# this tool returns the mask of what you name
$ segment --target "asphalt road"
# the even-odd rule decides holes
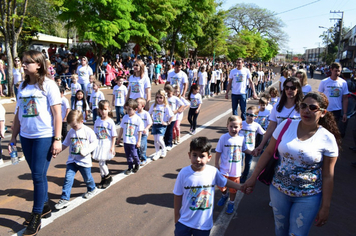
[[[181,125],[184,141],[169,152],[166,158],[151,162],[142,168],[138,173],[128,176],[123,175],[123,171],[127,169],[126,160],[122,146],[116,148],[117,153],[115,158],[107,163],[115,182],[107,189],[100,191],[93,199],[85,200],[80,196],[86,191],[86,187],[79,172],[76,176],[72,190],[71,203],[67,208],[53,213],[51,218],[42,220],[42,228],[38,235],[173,235],[174,226],[173,211],[173,189],[176,177],[181,168],[190,164],[187,154],[191,137],[188,133],[189,125],[186,119],[187,111]],[[334,194],[330,211],[330,217],[326,225],[320,228],[313,226],[310,235],[356,235],[355,215],[356,210],[355,201],[356,192],[355,187],[356,169],[349,164],[355,160],[355,153],[349,150],[347,146],[355,146],[348,132],[343,142],[343,150],[336,166]],[[12,235],[22,231],[24,218],[28,216],[32,206],[32,182],[29,168],[24,160],[17,165],[9,165],[9,156],[6,150],[3,150],[5,165],[0,166],[0,235]],[[269,197],[268,188],[259,183],[252,195],[246,196],[240,193],[236,213],[229,218],[224,212],[223,207],[214,207],[214,224],[213,235],[274,235],[273,215],[271,209],[268,205]],[[231,102],[224,99],[224,94],[214,98],[205,99],[198,120],[200,128],[195,136],[207,136],[215,147],[220,136],[227,132],[226,125],[227,118],[230,114]],[[52,160],[48,173],[49,191],[50,204],[53,208],[60,198],[65,172],[67,156],[67,150],[60,154],[57,158]],[[7,113],[6,118],[6,126],[11,126],[15,104],[4,104]],[[96,183],[100,183],[100,174],[97,162],[93,162],[92,173]],[[310,79],[309,83],[316,90],[322,77],[318,74],[316,79]],[[152,134],[149,138],[147,155],[153,154],[154,150]],[[103,90],[107,99],[111,100],[110,90]],[[2,141],[2,148],[6,149],[9,138]],[[153,86],[153,93],[164,85]],[[217,189],[215,197],[216,202],[221,196]],[[248,105],[256,105],[258,101],[250,101]],[[349,123],[349,128],[356,124],[355,120]],[[213,150],[213,158],[210,164],[214,164],[215,155]]]

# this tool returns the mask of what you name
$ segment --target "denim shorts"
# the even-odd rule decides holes
[[[151,134],[154,135],[162,135],[162,137],[165,133],[167,128],[167,126],[160,124],[153,124],[152,126],[152,130]]]

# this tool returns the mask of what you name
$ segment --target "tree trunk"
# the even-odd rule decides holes
[[[5,45],[6,55],[8,63],[7,71],[8,73],[7,78],[8,82],[7,87],[8,85],[8,96],[11,97],[12,97],[14,93],[13,88],[13,57],[11,48],[9,40],[9,37],[5,36]]]
[[[193,57],[194,61],[198,61],[197,60],[198,49],[196,47],[193,54]]]

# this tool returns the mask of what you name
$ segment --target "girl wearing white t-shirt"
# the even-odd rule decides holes
[[[187,109],[190,105],[190,103],[180,94],[180,90],[179,86],[173,86],[174,91],[174,95],[178,97],[180,99],[183,104],[181,111],[178,111],[176,115],[176,120],[175,125],[173,129],[173,141],[175,144],[179,144],[180,142],[180,125],[183,118],[184,113],[183,113],[185,109]]]
[[[271,87],[269,90],[269,94],[271,97],[269,104],[271,104],[273,107],[277,102],[278,104],[279,99],[278,95],[278,91],[275,87]]]
[[[286,79],[284,83],[284,87],[280,101],[274,106],[271,112],[269,119],[269,124],[263,139],[258,147],[254,151],[254,156],[258,156],[269,139],[271,138],[274,131],[279,124],[284,120],[288,118],[295,119],[300,119],[299,108],[299,104],[302,100],[303,96],[300,83],[298,78],[292,77]]]
[[[296,72],[296,76],[300,81],[302,87],[302,91],[304,96],[308,93],[312,91],[312,87],[308,84],[308,80],[306,72],[303,70],[299,70]]]
[[[190,134],[194,135],[196,132],[197,118],[199,114],[201,108],[202,102],[202,97],[198,92],[199,90],[197,85],[195,84],[196,85],[192,85],[190,91],[188,95],[188,99],[190,102],[190,107],[188,115],[188,121],[190,124]]]
[[[109,101],[107,100],[103,100],[99,102],[99,118],[95,122],[94,127],[94,131],[98,139],[98,144],[97,148],[93,151],[93,159],[99,161],[99,166],[101,177],[101,181],[98,185],[98,188],[104,189],[108,187],[112,181],[112,178],[109,172],[109,170],[106,164],[106,161],[111,160],[115,155],[115,143],[117,135],[115,124],[112,118],[112,114]]]
[[[158,160],[161,156],[163,159],[166,155],[166,148],[164,140],[164,136],[168,125],[170,124],[173,119],[174,115],[168,104],[168,100],[165,95],[165,91],[163,89],[159,89],[155,96],[155,103],[150,107],[149,112],[151,114],[153,123],[152,128],[152,132],[151,132],[154,137],[154,143],[156,152],[152,160]],[[161,147],[161,152],[160,150]]]
[[[31,218],[27,222],[29,223],[23,235],[34,235],[38,233],[41,223],[41,218],[49,217],[51,213],[51,209],[48,203],[48,194],[47,171],[50,163],[51,157],[56,157],[62,149],[61,138],[62,117],[61,116],[61,98],[59,89],[56,83],[47,77],[46,58],[42,53],[34,50],[31,50],[23,53],[23,65],[25,76],[25,80],[19,87],[18,93],[17,108],[14,119],[11,139],[7,150],[11,151],[10,143],[17,144],[17,135],[20,134],[20,140],[24,155],[31,171],[34,188],[33,197],[34,195],[34,204],[32,210]]]
[[[334,169],[338,155],[341,139],[339,131],[336,123],[331,112],[327,111],[328,103],[328,99],[324,94],[317,92],[311,92],[306,95],[299,105],[301,117],[301,120],[293,120],[284,134],[278,147],[278,151],[280,158],[277,165],[270,189],[270,195],[274,212],[275,230],[275,235],[308,235],[313,222],[316,226],[322,226],[327,222],[333,189]],[[267,148],[260,158],[250,179],[245,182],[245,191],[252,192],[258,176],[274,153],[275,145],[281,131],[286,124],[286,120],[277,127]],[[304,224],[300,228],[300,222]]]
[[[73,102],[72,106],[72,110],[78,110],[82,112],[83,116],[84,123],[85,122],[86,122],[88,118],[88,115],[90,108],[85,98],[84,97],[84,91],[80,90],[79,89],[76,93],[74,102]]]
[[[82,90],[86,93],[86,90],[89,83],[90,83],[89,78],[90,75],[93,75],[93,71],[91,67],[88,64],[88,59],[84,56],[81,60],[81,65],[79,65],[76,71],[76,74],[78,74],[78,83],[82,86]]]
[[[95,123],[98,113],[98,105],[101,100],[105,100],[104,94],[99,90],[100,86],[101,86],[101,82],[99,81],[95,81],[93,84],[93,91],[90,100],[90,106],[92,110],[93,118],[93,123]]]
[[[204,97],[205,93],[205,87],[207,83],[207,74],[205,70],[205,66],[203,66],[202,65],[201,70],[198,75],[198,83],[200,90],[200,92],[199,90],[201,96]]]

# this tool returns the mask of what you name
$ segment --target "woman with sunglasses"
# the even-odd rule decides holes
[[[149,103],[151,99],[151,85],[150,80],[148,76],[145,72],[145,66],[143,61],[141,60],[137,60],[134,62],[133,69],[133,74],[129,78],[128,93],[126,99],[127,100],[130,98],[134,99],[142,97],[146,99],[146,106],[145,108],[147,111],[149,107]]]
[[[284,134],[280,144],[278,146],[279,157],[280,156],[270,188],[270,196],[273,206],[275,225],[275,234],[278,236],[291,235],[307,235],[313,223],[317,226],[322,226],[327,222],[333,189],[334,169],[338,155],[341,139],[338,128],[332,113],[326,110],[329,103],[327,97],[323,94],[319,92],[312,92],[307,94],[299,105],[299,111],[301,116],[301,120],[293,120]],[[246,193],[252,192],[259,174],[263,169],[273,154],[277,139],[286,122],[285,121],[277,127],[267,148],[261,156],[251,177],[242,188]]]
[[[14,79],[13,81],[14,85],[14,89],[15,97],[17,98],[18,89],[19,85],[23,80],[24,76],[24,71],[22,66],[21,61],[19,57],[16,57],[14,61],[13,75]]]
[[[288,118],[295,119],[300,119],[299,108],[299,104],[303,97],[303,95],[300,83],[297,78],[292,77],[286,79],[283,84],[283,92],[280,101],[273,108],[270,115],[269,120],[269,124],[263,139],[259,145],[253,152],[253,156],[258,156],[269,139],[271,138],[274,131],[281,122]]]
[[[93,75],[93,71],[91,67],[89,66],[87,57],[83,56],[81,60],[81,65],[79,65],[76,71],[76,72],[78,75],[78,82],[81,86],[83,91],[85,95],[88,85],[90,82],[89,78],[91,74],[92,75]]]

